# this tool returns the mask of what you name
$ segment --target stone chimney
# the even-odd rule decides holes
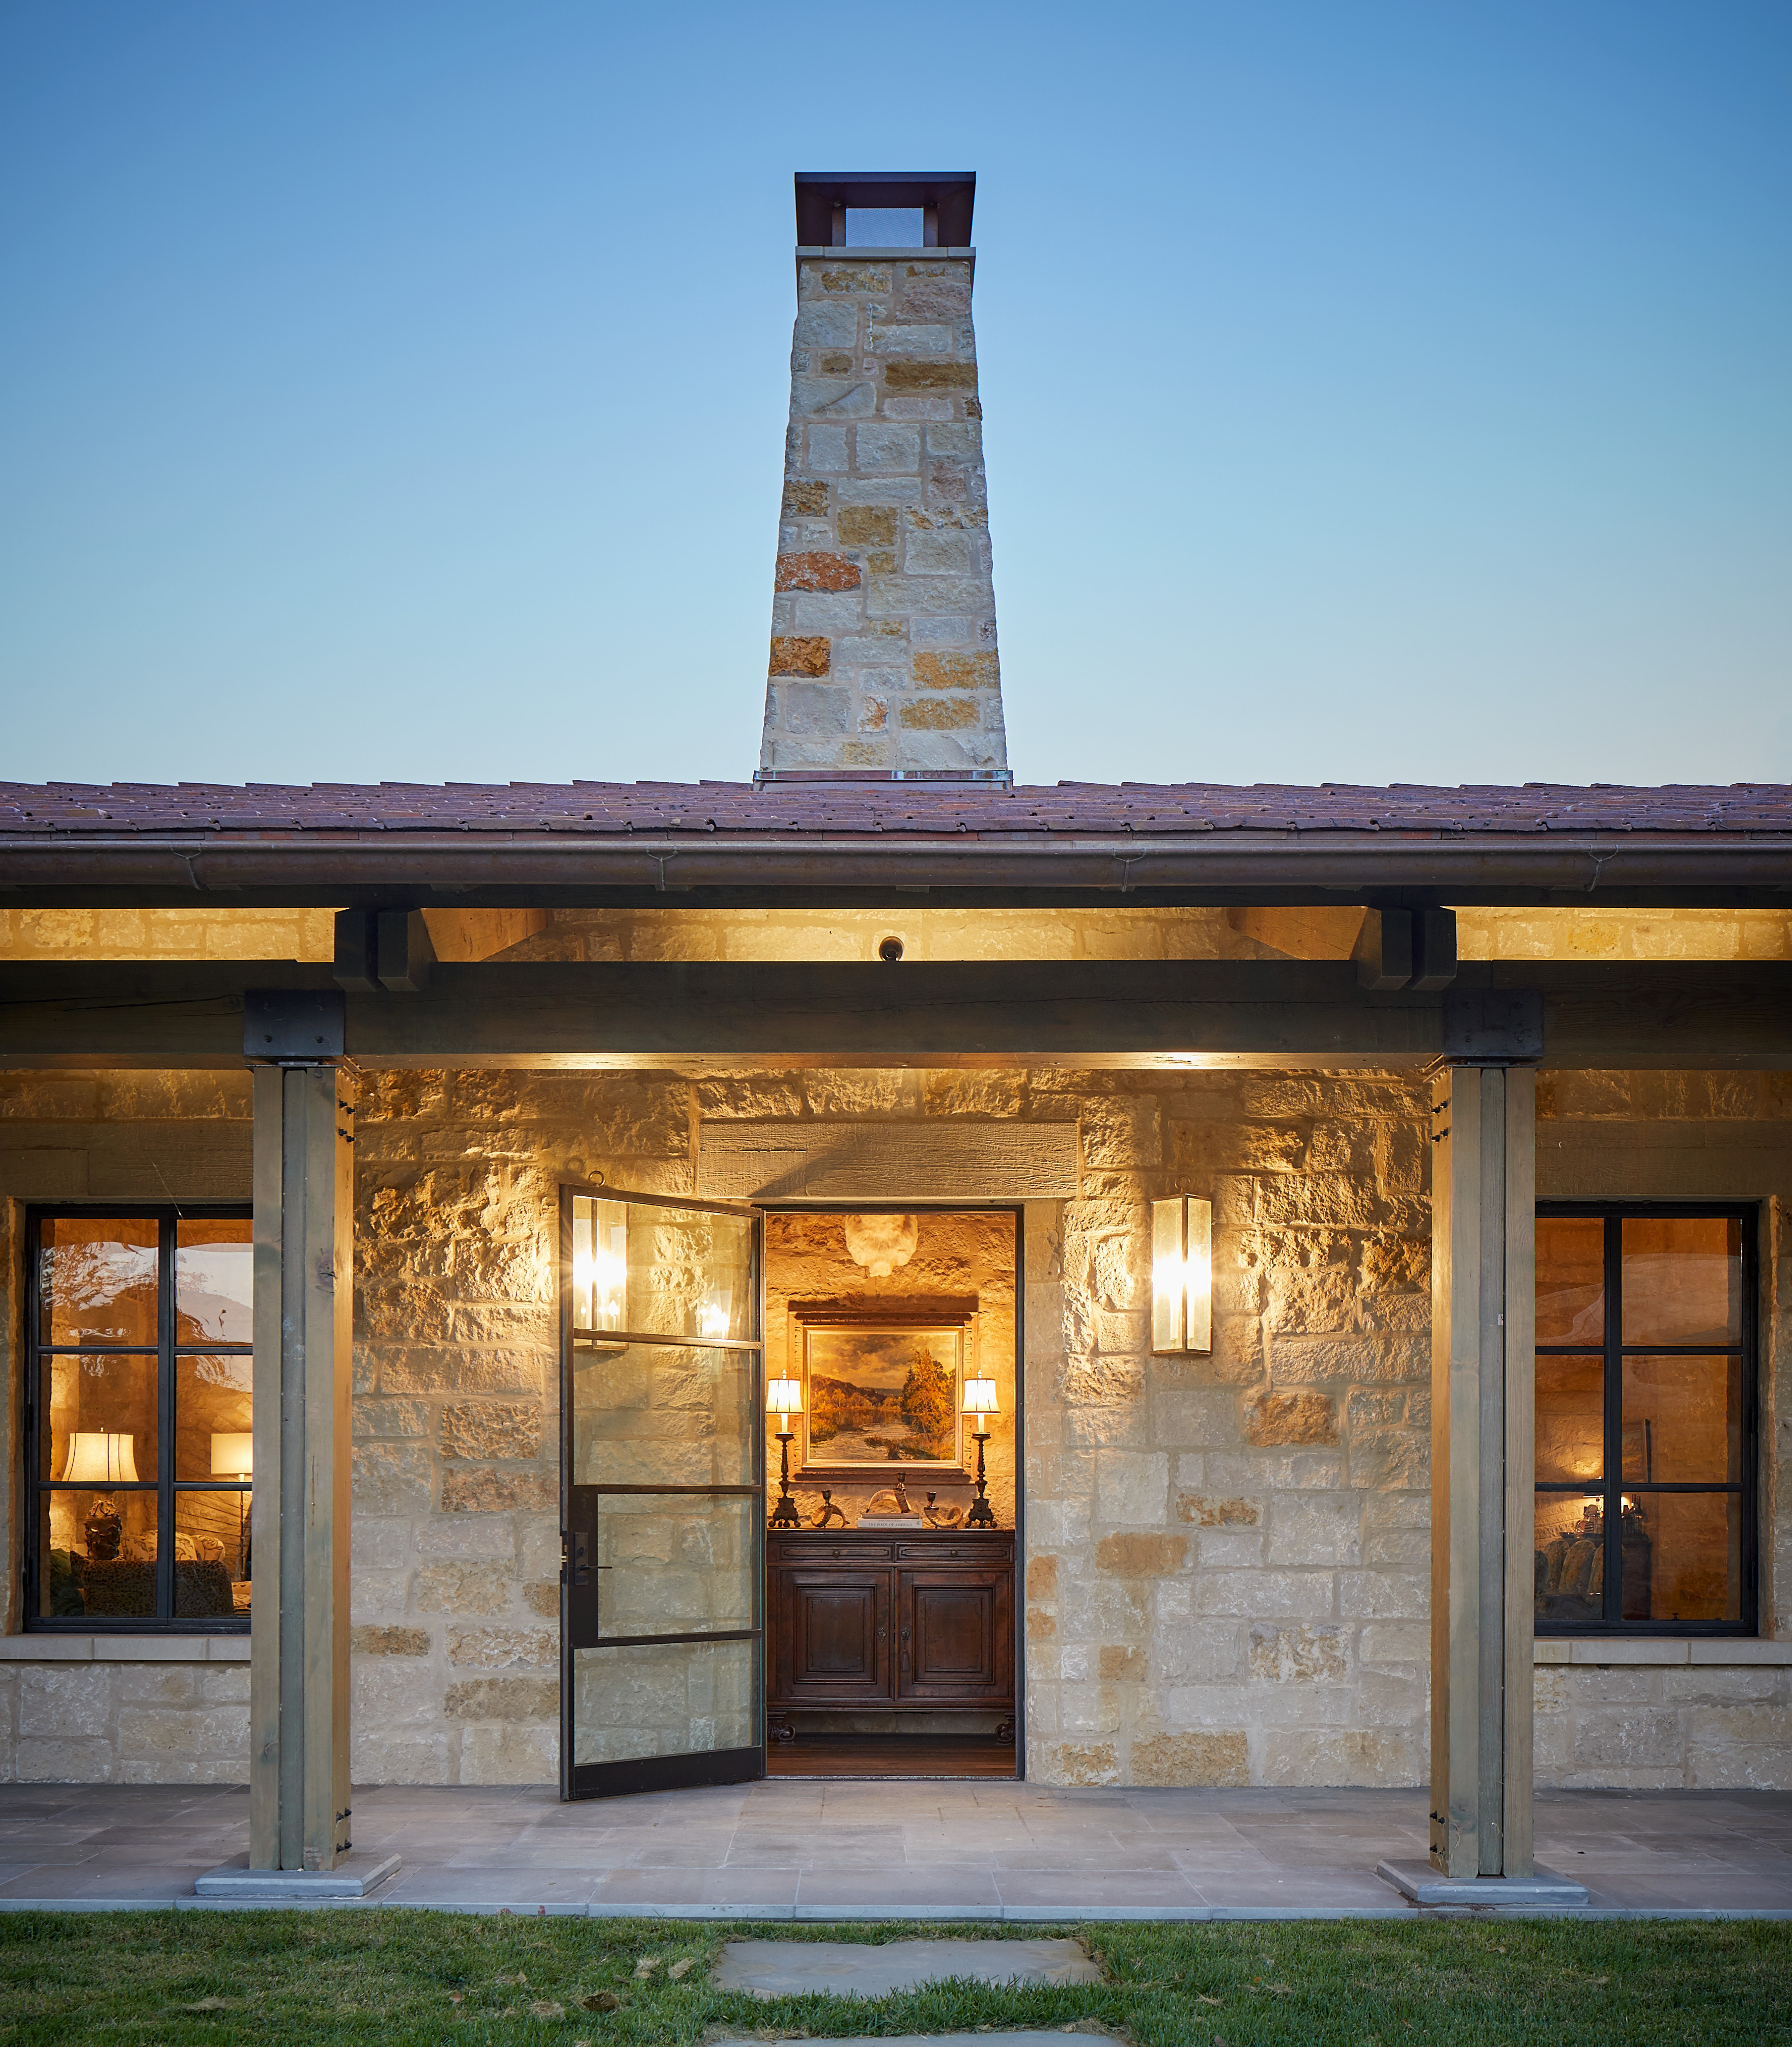
[[[1008,782],[971,301],[975,253],[970,245],[974,175],[797,175],[798,302],[760,780],[881,777]],[[906,209],[917,246],[888,246],[891,223],[854,218],[861,209]]]

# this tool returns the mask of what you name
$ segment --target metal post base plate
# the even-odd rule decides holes
[[[1539,1867],[1529,1878],[1490,1877],[1449,1878],[1426,1861],[1383,1862],[1377,1863],[1376,1875],[1421,1906],[1463,1906],[1500,1909],[1572,1909],[1586,1906],[1589,1898],[1586,1887]]]
[[[272,1904],[284,1901],[366,1896],[388,1881],[399,1869],[402,1858],[397,1854],[379,1857],[370,1853],[351,1853],[342,1858],[331,1871],[281,1871],[249,1869],[246,1855],[200,1875],[195,1883],[195,1895],[205,1898],[264,1901]]]

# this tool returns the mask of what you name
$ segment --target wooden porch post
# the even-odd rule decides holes
[[[254,1585],[251,1610],[251,1871],[331,1871],[350,1845],[349,1703],[350,1396],[353,1256],[352,1159],[354,1070],[344,1062],[256,1066],[254,1082],[254,1488],[251,1510]]]
[[[1432,1590],[1430,1861],[1448,1879],[1533,1878],[1532,1801],[1535,1074],[1529,1066],[1457,1065],[1442,1069],[1434,1086]]]

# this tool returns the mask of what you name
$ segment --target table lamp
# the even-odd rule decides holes
[[[242,1484],[248,1484],[253,1472],[253,1432],[218,1432],[211,1434],[211,1473],[214,1477],[235,1477]],[[249,1577],[248,1560],[246,1554],[243,1496],[238,1492],[238,1577],[246,1581]]]
[[[797,1505],[791,1492],[788,1452],[791,1435],[790,1417],[803,1409],[801,1381],[782,1376],[768,1382],[766,1411],[778,1417],[778,1431],[781,1448],[780,1497],[768,1524],[769,1527],[800,1528],[801,1523]]]
[[[997,1383],[981,1375],[965,1380],[961,1412],[973,1418],[973,1434],[977,1444],[977,1495],[966,1518],[965,1527],[997,1526],[987,1499],[985,1451],[990,1431],[985,1417],[1000,1411]]]
[[[134,1436],[127,1433],[75,1432],[70,1437],[67,1462],[61,1476],[64,1482],[83,1483],[106,1488],[95,1503],[84,1524],[90,1561],[111,1561],[118,1558],[122,1542],[122,1517],[114,1501],[106,1496],[114,1484],[137,1483]]]

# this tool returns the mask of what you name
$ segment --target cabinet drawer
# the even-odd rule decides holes
[[[977,1568],[997,1568],[1012,1561],[1012,1544],[972,1540],[957,1542],[900,1542],[896,1546],[896,1558],[902,1561],[942,1567],[966,1563]]]
[[[846,1537],[834,1541],[770,1538],[767,1543],[767,1563],[784,1566],[830,1566],[837,1564],[851,1565],[889,1562],[893,1552],[890,1542],[862,1540]]]

